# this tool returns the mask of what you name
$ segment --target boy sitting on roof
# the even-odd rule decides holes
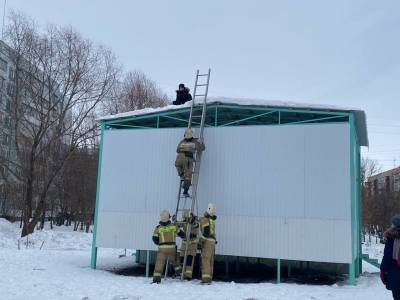
[[[177,94],[175,102],[174,100],[173,103],[175,105],[181,105],[187,102],[192,100],[192,97],[190,93],[189,94],[190,89],[186,87],[185,86],[182,82],[179,86],[178,90],[176,92]]]

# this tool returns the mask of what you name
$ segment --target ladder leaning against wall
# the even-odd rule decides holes
[[[200,118],[199,136],[198,139],[202,144],[204,142],[203,137],[207,107],[207,98],[211,69],[208,69],[208,73],[200,74],[198,69],[196,75],[190,114],[187,128],[191,128],[193,121]],[[197,203],[197,191],[201,162],[202,152],[196,152],[193,165],[193,173],[191,189],[191,194],[188,196],[182,196],[183,181],[180,181],[179,185],[175,215],[177,219],[183,219],[183,211],[189,208],[190,214],[194,214],[196,208],[196,215],[198,214]],[[185,232],[186,234],[186,245],[183,262],[181,279],[183,279],[186,265],[188,249],[192,224],[191,225],[188,221]],[[199,99],[202,106],[201,114],[196,114],[195,110],[196,100]]]

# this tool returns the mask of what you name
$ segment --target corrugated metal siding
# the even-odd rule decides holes
[[[303,125],[207,128],[205,132],[206,150],[203,157],[199,187],[199,208],[202,212],[208,202],[217,202],[218,216],[218,254],[314,261],[349,263],[351,256],[350,227],[349,154],[349,124],[319,124],[315,125]],[[105,132],[100,192],[97,246],[145,249],[156,249],[151,241],[152,230],[158,221],[158,213],[165,208],[175,210],[178,179],[174,166],[176,146],[183,133],[183,129],[160,129],[156,130],[111,130]]]

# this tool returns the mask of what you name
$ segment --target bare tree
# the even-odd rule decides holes
[[[376,174],[380,171],[380,166],[376,160],[372,160],[366,157],[361,158],[360,171],[361,190],[362,204],[363,236],[364,241],[365,240],[365,236],[368,232],[370,238],[377,233],[376,220],[376,216],[378,209],[376,200],[370,192],[370,187],[366,185],[368,178]]]
[[[17,13],[12,13],[6,31],[6,38],[12,49],[12,58],[15,71],[12,98],[12,118],[14,137],[12,141],[16,159],[9,159],[3,164],[12,175],[23,191],[23,223],[22,236],[32,233],[35,227],[46,211],[46,200],[68,158],[80,148],[86,145],[86,141],[95,139],[97,135],[97,126],[92,120],[98,104],[110,96],[115,84],[118,72],[113,54],[106,48],[94,45],[71,28],[51,26],[41,33],[35,23],[25,16]]]
[[[370,177],[380,172],[381,168],[376,160],[369,159],[368,157],[364,157],[362,158],[361,159],[360,172],[360,176],[361,184],[364,186],[369,177]]]
[[[142,71],[133,71],[127,73],[122,81],[114,88],[112,97],[111,97],[104,102],[103,111],[108,114],[113,114],[130,111],[151,107],[153,108],[165,106],[169,101],[168,96],[164,93],[162,91],[153,80],[149,79]]]

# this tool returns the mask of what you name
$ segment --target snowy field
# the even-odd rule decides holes
[[[40,232],[36,232],[29,237],[28,248],[26,244],[26,238],[20,241],[20,250],[18,250],[19,229],[17,224],[12,224],[0,218],[0,299],[102,299],[118,300],[123,299],[198,299],[267,299],[271,300],[320,299],[347,300],[392,299],[390,293],[381,284],[376,268],[364,264],[366,272],[359,278],[357,286],[349,286],[342,283],[329,286],[263,283],[255,284],[243,284],[220,282],[215,282],[209,286],[203,286],[196,280],[189,282],[183,282],[173,279],[168,279],[160,285],[150,284],[151,279],[143,277],[134,277],[117,275],[111,271],[115,268],[130,266],[134,265],[134,258],[130,256],[119,258],[123,250],[100,249],[98,257],[98,270],[93,270],[89,268],[92,235],[80,232],[73,232],[71,228],[65,227],[57,227],[53,230],[46,229]],[[364,250],[379,256],[382,250],[382,245],[368,245]]]

